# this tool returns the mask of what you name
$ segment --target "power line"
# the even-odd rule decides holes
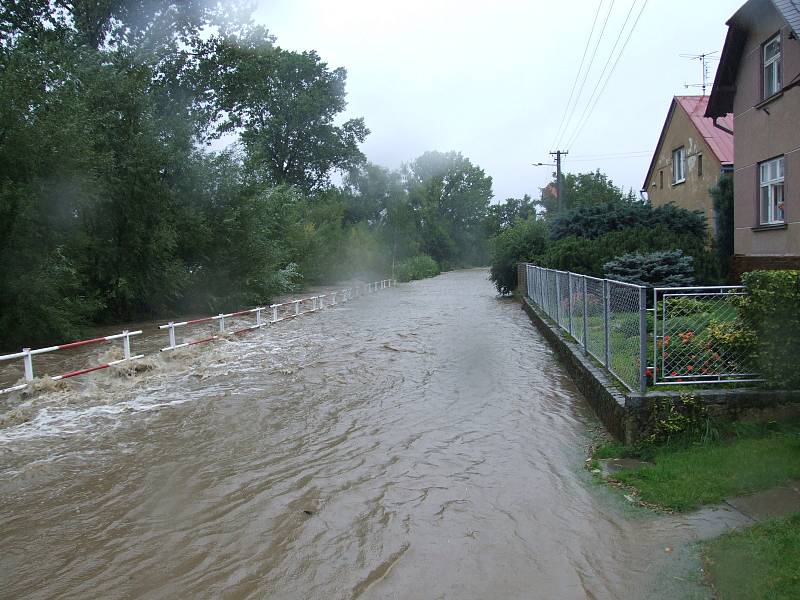
[[[609,73],[586,118],[570,140],[570,142],[567,147],[569,147],[576,142],[582,130],[588,121],[613,74],[620,59],[625,50],[640,19],[646,7],[648,0],[644,0],[641,8],[615,61]]]
[[[565,106],[559,126],[551,144],[551,147],[556,147],[555,143],[561,134],[569,107],[572,101],[576,86],[579,78],[581,74],[589,46],[591,42],[597,22],[604,0],[600,0],[594,17],[589,36],[587,39],[586,43],[579,67],[572,85],[568,101]]]
[[[651,155],[649,154],[636,155],[624,156],[619,156],[601,157],[589,159],[572,159],[571,162],[604,162],[610,160],[622,160],[641,159],[646,158]]]
[[[558,138],[557,142],[554,144],[557,148],[560,145],[563,135],[568,128],[578,104],[589,73],[596,57],[597,51],[605,30],[614,5],[614,0],[612,0],[605,18],[601,29],[593,49],[591,57],[582,81],[580,87],[569,115],[566,120],[567,126]]]
[[[640,151],[635,151],[615,153],[606,153],[586,155],[575,155],[572,160],[588,160],[610,158],[625,158],[651,154],[652,150],[644,150]]]
[[[580,126],[589,109],[602,82],[621,39],[627,25],[633,12],[637,0],[633,0],[622,25],[619,31],[600,74],[579,118],[576,123],[575,128],[567,139],[571,140],[572,136]]]

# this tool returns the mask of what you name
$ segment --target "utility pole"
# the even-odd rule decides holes
[[[562,211],[562,187],[561,164],[562,155],[567,155],[569,151],[562,151],[558,150],[554,152],[550,152],[550,155],[554,155],[556,158],[556,171],[557,180],[556,182],[557,186],[558,213],[560,214]]]

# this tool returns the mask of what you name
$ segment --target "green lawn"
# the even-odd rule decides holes
[[[765,522],[742,531],[726,534],[708,543],[705,553],[710,579],[720,600],[755,599],[800,599],[800,512],[790,518]]]
[[[632,449],[616,444],[599,448],[594,458],[617,456],[642,456],[655,464],[637,469],[620,471],[614,475],[616,479],[637,489],[642,500],[678,511],[690,511],[702,505],[719,503],[726,497],[742,495],[782,484],[792,479],[800,479],[800,421],[770,428],[755,426],[739,426],[738,436],[732,440],[679,447],[655,447]]]

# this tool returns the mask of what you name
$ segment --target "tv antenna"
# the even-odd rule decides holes
[[[684,88],[702,88],[702,95],[705,96],[708,85],[708,81],[710,78],[710,74],[709,70],[711,61],[717,61],[720,59],[712,55],[719,53],[717,51],[713,51],[700,54],[680,54],[679,57],[700,61],[702,66],[702,84],[685,84]]]

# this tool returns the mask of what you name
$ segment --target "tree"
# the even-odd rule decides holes
[[[669,287],[690,286],[694,284],[692,257],[685,256],[681,250],[645,254],[635,253],[622,255],[604,265],[604,273],[607,278],[643,286],[662,287]]]
[[[502,231],[514,225],[517,220],[524,220],[536,214],[535,205],[530,196],[526,194],[521,199],[515,198],[507,198],[504,202],[490,205],[487,211],[487,234],[489,238],[493,238]]]
[[[734,252],[734,180],[730,174],[723,174],[715,185],[709,190],[713,201],[716,230],[715,243],[715,248],[719,262],[720,270],[723,277],[727,277],[730,267],[730,262]]]
[[[417,224],[420,234],[422,250],[445,268],[457,266],[481,264],[486,260],[486,242],[485,219],[492,193],[492,179],[481,169],[457,152],[427,152],[407,166],[405,173],[410,205],[415,214]]]
[[[207,87],[206,97],[211,120],[215,122],[217,135],[238,130],[254,175],[274,185],[294,185],[310,193],[327,186],[333,171],[350,171],[365,160],[358,146],[369,133],[362,119],[351,119],[340,125],[335,125],[335,119],[345,108],[345,89],[346,71],[342,68],[330,70],[315,52],[291,52],[272,45],[274,40],[264,29],[256,28],[246,35],[214,38],[206,46],[201,68]]]
[[[602,204],[585,205],[569,211],[553,219],[551,223],[551,237],[556,240],[573,235],[593,239],[610,232],[633,227],[653,227],[660,226],[668,230],[680,233],[689,233],[706,240],[706,221],[702,211],[691,211],[669,204],[653,208],[650,204],[610,202]]]
[[[510,227],[491,240],[490,267],[490,277],[500,294],[507,294],[513,292],[517,285],[517,264],[534,260],[545,251],[547,244],[547,227],[545,221],[533,215],[524,220],[518,220]]]
[[[615,186],[608,176],[598,170],[593,172],[573,174],[569,173],[562,174],[562,194],[561,211],[567,211],[584,206],[623,202],[629,203],[637,201],[632,192],[624,194],[621,188]],[[557,187],[554,179],[553,182],[541,189],[541,195],[536,204],[543,207],[548,218],[558,217],[558,208]]]

